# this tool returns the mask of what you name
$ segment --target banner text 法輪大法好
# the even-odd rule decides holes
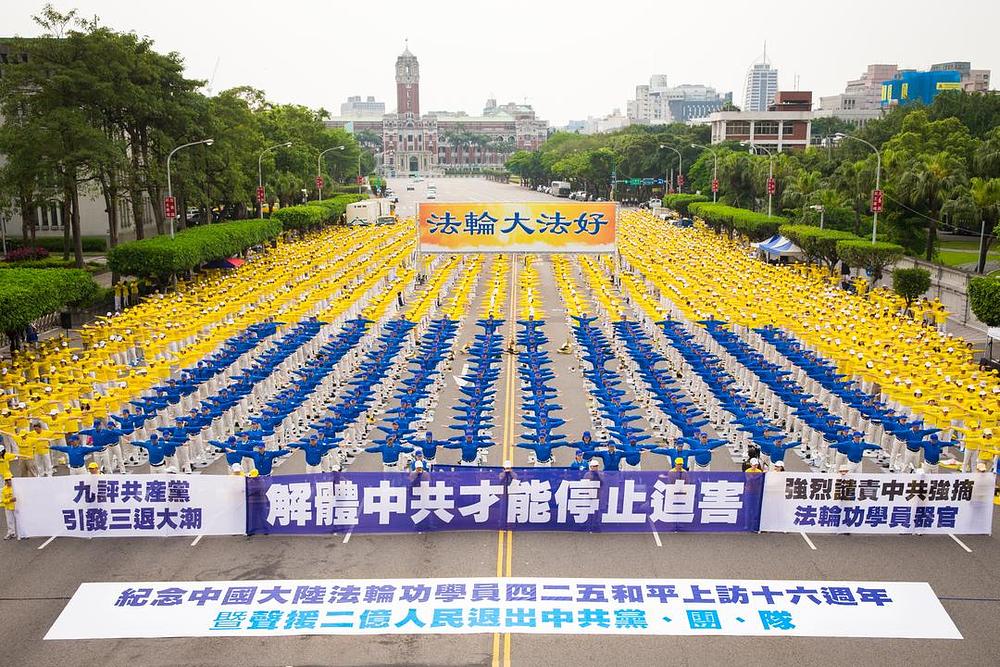
[[[452,202],[448,203],[422,202],[418,205],[417,218],[419,246],[422,252],[441,253],[467,252],[604,253],[614,252],[617,221],[617,205],[612,202]]]

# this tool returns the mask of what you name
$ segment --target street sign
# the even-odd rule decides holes
[[[164,199],[164,215],[166,219],[172,219],[176,218],[176,202],[175,197],[171,196],[166,196]]]
[[[642,181],[642,185],[653,185],[657,182],[655,178],[643,178]]]
[[[876,189],[872,191],[871,204],[871,209],[874,213],[878,213],[882,212],[883,208],[883,193],[880,189]]]
[[[769,177],[767,183],[767,191],[769,195],[774,195],[776,192],[776,181],[774,177]]]
[[[257,202],[261,204],[265,202],[265,191],[263,186],[258,186],[256,193]]]
[[[322,189],[324,185],[324,181],[322,177],[316,177],[315,182],[317,189],[321,190]]]
[[[629,178],[626,183],[630,186],[638,186],[642,184],[643,179],[639,178]]]
[[[713,193],[717,193],[719,189],[719,182],[717,178],[713,178],[711,186],[711,190]]]
[[[362,176],[357,176],[356,179],[356,183],[359,185],[363,184],[363,180],[364,180]]]
[[[678,174],[677,177],[677,182],[678,188],[683,188],[683,187],[685,183],[685,178],[682,174]]]

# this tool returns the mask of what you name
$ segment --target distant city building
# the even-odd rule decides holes
[[[342,117],[364,117],[369,116],[381,118],[385,113],[385,102],[377,102],[373,96],[369,96],[364,100],[359,96],[351,96],[340,107]]]
[[[958,71],[961,77],[960,81],[963,91],[973,93],[973,92],[984,93],[990,91],[990,84],[991,70],[985,69],[972,69],[969,61],[954,61],[942,63],[932,64],[929,71]]]
[[[721,109],[727,102],[732,103],[732,93],[721,95],[712,87],[694,84],[683,84],[672,87],[667,85],[667,75],[655,75],[650,78],[649,84],[636,86],[635,98],[627,102],[627,117],[630,123],[647,124],[664,124],[676,122],[688,122],[698,118],[704,118],[714,111]]]
[[[819,107],[815,112],[815,117],[836,117],[862,128],[868,121],[882,116],[881,93],[882,82],[894,78],[899,70],[896,64],[870,64],[860,78],[848,81],[842,94],[821,97]]]
[[[493,98],[488,100],[481,116],[471,116],[464,112],[440,111],[420,113],[419,60],[406,48],[396,61],[395,70],[397,99],[395,112],[376,117],[355,114],[325,121],[328,127],[344,127],[354,132],[371,131],[382,136],[382,152],[378,157],[381,170],[385,173],[432,173],[451,167],[475,169],[502,166],[511,153],[517,150],[535,150],[548,138],[548,122],[538,119],[531,105],[511,102],[499,106]]]
[[[574,133],[582,133],[586,127],[587,121],[583,120],[569,120],[567,125],[559,129],[562,131]]]
[[[710,114],[708,118],[712,132],[711,143],[716,144],[728,141],[749,141],[779,152],[790,149],[803,149],[809,145],[811,134],[812,108],[812,93],[808,91],[780,91],[775,94],[774,102],[765,111],[718,111]]]
[[[755,63],[747,72],[745,84],[742,111],[747,112],[764,112],[774,100],[778,89],[778,70],[772,67],[767,60],[765,45],[764,55],[761,62]]]
[[[629,118],[621,113],[620,109],[615,108],[611,114],[599,117],[590,117],[585,121],[583,121],[583,127],[578,132],[582,134],[597,134],[609,132],[625,128],[631,124]]]
[[[918,71],[911,70],[900,70],[894,78],[883,82],[881,88],[881,104],[882,108],[917,102],[927,105],[931,103],[938,93],[947,90],[962,90],[962,79],[960,71],[952,70]]]

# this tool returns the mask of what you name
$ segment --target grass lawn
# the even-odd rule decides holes
[[[942,264],[950,267],[977,262],[979,249],[979,240],[953,240],[940,243],[937,260]],[[987,255],[988,261],[1000,261],[1000,251],[995,243]]]

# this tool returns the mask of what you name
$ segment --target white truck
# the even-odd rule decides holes
[[[348,204],[345,217],[348,225],[355,226],[360,226],[380,224],[391,224],[396,222],[395,207],[388,199],[370,199]]]

